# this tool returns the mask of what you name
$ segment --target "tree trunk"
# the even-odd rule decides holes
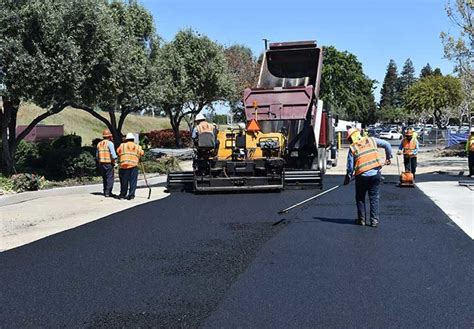
[[[441,114],[441,110],[439,109],[435,109],[433,113],[434,115],[435,124],[437,125],[439,129],[442,129]]]
[[[16,148],[15,142],[10,142],[15,140],[16,119],[16,117],[12,120],[12,119],[17,113],[18,108],[19,104],[19,100],[13,100],[3,99],[3,111],[1,114],[1,123],[0,130],[1,128],[2,148],[2,173],[9,176],[16,172],[15,169],[15,165],[14,156]],[[15,126],[13,131],[11,131],[12,125],[12,121],[14,122]]]
[[[171,127],[172,125],[173,132],[175,139],[175,144],[177,148],[181,147],[182,145],[182,143],[179,131],[180,121],[179,119],[177,120],[170,119]]]

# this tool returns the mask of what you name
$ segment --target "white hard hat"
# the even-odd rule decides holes
[[[129,140],[135,140],[135,135],[132,133],[127,133],[126,136],[126,138],[124,139]]]
[[[203,114],[199,113],[198,113],[195,118],[195,121],[199,121],[206,120],[206,119]]]

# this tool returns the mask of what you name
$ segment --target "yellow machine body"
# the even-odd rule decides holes
[[[244,131],[245,130],[231,129],[233,130],[219,131],[217,138],[219,142],[219,147],[216,160],[229,160],[232,158],[233,150],[240,148],[239,143],[245,137],[245,145],[244,149],[246,150],[246,160],[252,160],[261,159],[267,157],[266,151],[261,146],[270,140],[276,142],[279,148],[271,150],[271,156],[276,157],[281,157],[286,143],[284,135],[280,133],[273,132],[269,133]]]

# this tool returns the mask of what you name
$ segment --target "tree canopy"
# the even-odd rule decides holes
[[[195,32],[190,29],[179,31],[173,40],[162,47],[159,52],[158,60],[156,64],[159,72],[157,87],[159,91],[156,103],[166,114],[175,133],[176,143],[180,145],[179,128],[182,120],[187,119],[190,123],[197,114],[207,107],[212,107],[215,102],[225,100],[234,95],[234,85],[230,78],[223,47],[212,41],[207,37]]]
[[[432,114],[436,123],[441,129],[442,123],[441,117],[444,109],[451,107],[455,107],[460,105],[463,98],[462,87],[459,79],[451,76],[428,76],[417,81],[408,89],[407,96],[407,108],[413,113],[420,115],[424,113]]]
[[[374,81],[370,79],[364,74],[362,66],[355,55],[346,51],[342,52],[332,46],[324,47],[324,62],[321,81],[321,89],[320,94],[323,101],[330,104],[335,113],[348,120],[356,120],[366,123],[373,120],[375,108],[375,103],[372,92]]]

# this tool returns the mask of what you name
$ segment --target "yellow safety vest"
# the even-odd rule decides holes
[[[119,147],[117,151],[119,158],[120,169],[128,169],[133,168],[137,166],[140,158],[144,153],[141,147],[133,142],[129,141],[128,142],[122,143]]]
[[[212,124],[207,123],[209,122],[203,121],[197,125],[197,128],[198,134],[207,133],[214,133],[215,126]]]
[[[409,142],[408,139],[404,138],[402,142],[403,154],[408,157],[415,157],[416,155],[412,153],[415,151],[416,147],[416,139],[412,138]]]
[[[378,152],[377,145],[374,139],[370,137],[363,137],[358,141],[354,143],[350,146],[351,151],[354,155],[355,169],[355,175],[359,175],[367,171],[381,166]]]
[[[474,152],[474,135],[470,135],[468,138],[466,149],[470,152]]]
[[[108,164],[112,163],[112,159],[109,147],[109,141],[107,140],[102,140],[102,141],[98,143],[97,147],[98,153],[98,159],[99,163],[104,164]]]

